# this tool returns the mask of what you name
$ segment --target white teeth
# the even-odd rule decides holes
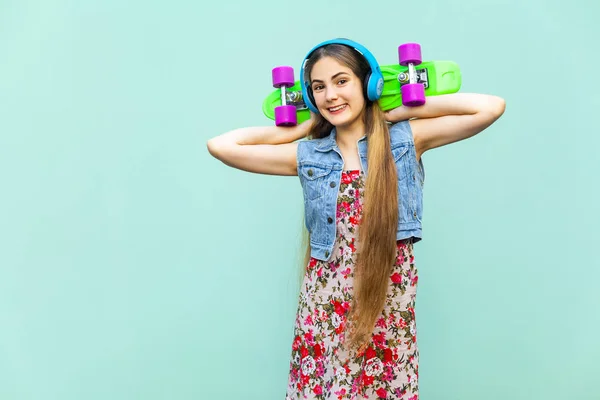
[[[333,108],[329,108],[330,111],[334,112],[340,110],[346,106],[347,105],[340,105],[342,106],[338,106]]]

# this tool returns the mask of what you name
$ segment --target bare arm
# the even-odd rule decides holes
[[[505,102],[502,98],[490,95],[467,93],[457,93],[444,95],[428,97],[425,105],[416,107],[406,107],[402,106],[386,112],[386,119],[391,122],[395,122],[409,119],[414,138],[418,159],[425,151],[472,137],[487,128],[503,114],[505,109]]]
[[[306,137],[312,124],[312,119],[293,127],[279,127],[275,126],[259,127],[251,127],[236,129],[210,139],[207,143],[207,147],[210,154],[227,165],[244,171],[272,175],[297,175],[297,163],[296,154],[298,144],[296,140]]]

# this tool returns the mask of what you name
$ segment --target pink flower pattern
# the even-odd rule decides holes
[[[363,172],[358,170],[343,171],[337,200],[336,239],[333,254],[328,262],[310,258],[300,293],[293,339],[286,400],[306,399],[335,400],[352,399],[389,399],[418,400],[418,363],[419,355],[416,337],[415,303],[418,278],[418,271],[414,264],[413,243],[409,240],[398,241],[396,262],[391,273],[384,309],[376,323],[369,345],[359,352],[350,353],[342,346],[344,342],[348,315],[352,298],[354,265],[356,249],[358,245],[357,226],[360,222],[364,184]]]

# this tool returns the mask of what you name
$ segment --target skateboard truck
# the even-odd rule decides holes
[[[301,110],[308,109],[308,108],[303,100],[302,92],[300,91],[289,91],[287,92],[286,93],[286,104],[295,106],[298,111]]]
[[[397,75],[397,80],[400,82],[401,86],[405,84],[412,83],[419,83],[423,84],[425,89],[429,87],[429,83],[427,69],[423,69],[415,70],[414,73],[416,76],[415,82],[410,82],[410,65],[409,67],[409,73],[403,72]]]
[[[281,93],[280,95],[281,101],[281,105],[284,106],[288,105],[287,102],[287,95],[286,97],[287,92],[286,87],[285,85],[281,85],[280,88]]]

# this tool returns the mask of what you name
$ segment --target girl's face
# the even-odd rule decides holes
[[[350,68],[341,64],[335,59],[331,57],[325,57],[316,62],[311,72],[311,86],[314,98],[315,104],[321,115],[333,125],[337,127],[348,127],[354,124],[358,121],[362,122],[362,117],[365,107],[365,100],[363,92],[363,85],[360,79],[354,74]]]

